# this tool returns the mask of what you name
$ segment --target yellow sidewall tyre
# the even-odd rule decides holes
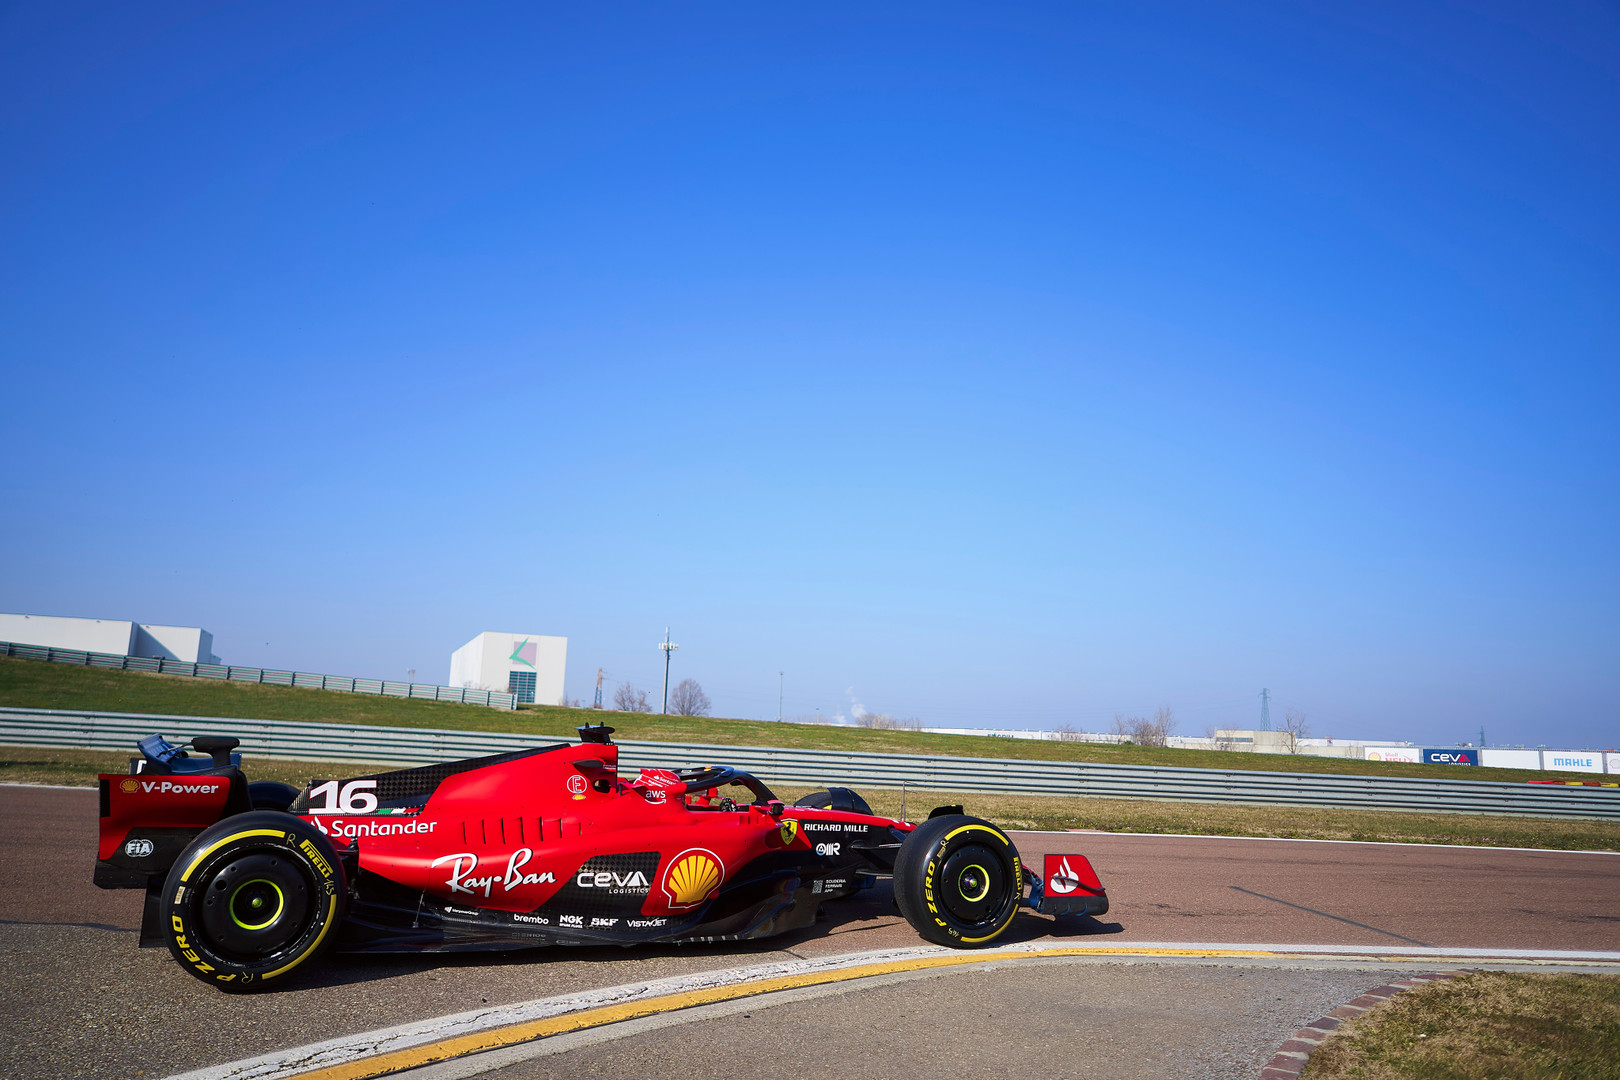
[[[1023,866],[1015,846],[1002,830],[984,820],[962,815],[947,815],[925,821],[907,837],[896,860],[893,882],[896,903],[905,919],[927,940],[952,947],[969,948],[988,946],[1004,933],[1017,913],[1023,890]]]
[[[255,811],[227,818],[199,834],[176,861],[165,882],[162,903],[164,932],[171,954],[189,974],[226,992],[252,992],[280,984],[330,945],[346,912],[347,888],[344,869],[326,835],[296,816],[275,811]]]

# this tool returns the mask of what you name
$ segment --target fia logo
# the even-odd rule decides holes
[[[124,844],[124,852],[127,856],[135,858],[142,858],[152,855],[154,848],[152,841],[148,839],[131,839]]]

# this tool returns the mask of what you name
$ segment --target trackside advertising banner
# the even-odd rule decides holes
[[[1549,770],[1600,773],[1604,772],[1604,754],[1596,752],[1555,751],[1543,751],[1543,768]]]
[[[1423,749],[1422,754],[1422,762],[1429,764],[1450,764],[1474,766],[1479,764],[1479,750],[1471,748],[1458,748],[1454,749]]]
[[[1411,763],[1473,765],[1491,767],[1536,770],[1542,769],[1574,772],[1620,774],[1620,752],[1485,749],[1465,747],[1444,749],[1382,746],[1366,746],[1363,753],[1366,760]]]
[[[1480,765],[1486,767],[1538,770],[1541,768],[1541,752],[1537,750],[1524,750],[1490,749],[1480,750]]]

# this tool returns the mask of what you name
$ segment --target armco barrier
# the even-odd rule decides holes
[[[1554,786],[1441,779],[1246,771],[1000,759],[962,758],[632,741],[619,743],[624,769],[730,763],[772,783],[801,786],[846,785],[857,787],[1221,802],[1620,820],[1620,789]],[[423,764],[522,749],[552,741],[531,735],[260,720],[0,708],[0,744],[133,751],[136,739],[157,731],[176,741],[204,734],[235,735],[247,756],[402,765]]]
[[[517,708],[515,693],[381,680],[374,680],[229,665],[217,665],[178,660],[99,653],[0,641],[0,656],[75,665],[178,675],[234,681],[475,704],[510,710]]]

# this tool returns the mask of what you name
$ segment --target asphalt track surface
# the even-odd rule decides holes
[[[240,998],[219,994],[186,975],[163,950],[136,949],[141,894],[91,886],[96,822],[94,789],[0,787],[0,926],[2,1077],[161,1076],[433,1017],[657,978],[920,944],[916,934],[894,913],[886,886],[828,909],[833,916],[808,931],[747,947],[558,950],[471,957],[330,958],[280,991]],[[741,1003],[614,1037],[578,1037],[566,1053],[529,1058],[492,1076],[644,1075],[656,1060],[701,1073],[736,1071],[736,1062],[775,1062],[766,1072],[874,1077],[896,1074],[893,1061],[910,1059],[927,1076],[931,1052],[969,1066],[955,1075],[1094,1075],[1097,1042],[1088,1042],[1090,1059],[1063,1058],[1064,1048],[1084,1030],[1110,1033],[1109,1047],[1123,1048],[1114,1075],[1257,1075],[1250,1060],[1334,1005],[1394,976],[1372,964],[1154,965],[1086,962],[1004,966],[962,975],[846,985],[845,991],[752,1006]],[[1608,854],[1202,838],[1015,833],[1026,859],[1058,850],[1087,852],[1110,892],[1114,909],[1101,920],[1053,920],[1021,913],[1002,943],[1283,942],[1352,946],[1379,954],[1413,947],[1620,950],[1620,856]],[[966,1025],[972,1038],[941,1037]],[[1006,1053],[981,1050],[1000,1038]]]

